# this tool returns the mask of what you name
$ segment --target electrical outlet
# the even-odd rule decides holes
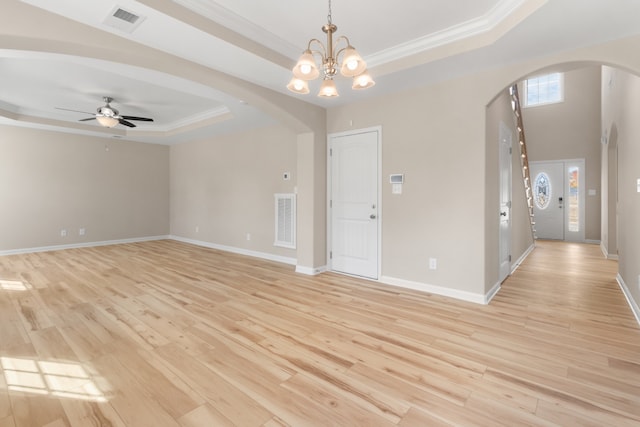
[[[432,270],[436,270],[437,268],[437,259],[435,258],[429,258],[429,269]]]
[[[67,230],[65,229],[61,229],[60,232],[60,236],[62,237],[66,237],[67,235]]]
[[[86,234],[86,230],[85,228],[81,228],[78,230],[79,236],[84,236]]]
[[[249,241],[251,240],[251,235],[252,234],[248,233],[246,235],[246,240]]]
[[[199,226],[196,226],[195,228],[195,232],[198,233],[199,233]]]

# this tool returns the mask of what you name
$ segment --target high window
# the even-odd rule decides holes
[[[528,107],[563,102],[563,73],[552,73],[531,78],[524,81],[524,106]]]

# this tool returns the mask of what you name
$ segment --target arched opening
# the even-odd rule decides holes
[[[519,83],[529,77],[559,71],[565,75],[565,105],[528,108],[522,112],[529,161],[559,161],[563,159],[584,158],[586,162],[585,173],[586,212],[585,221],[586,234],[583,243],[599,244],[605,258],[620,259],[618,281],[634,312],[638,317],[636,285],[638,274],[636,266],[638,248],[624,237],[638,231],[636,194],[636,188],[623,190],[620,184],[624,182],[636,184],[631,163],[637,157],[637,126],[627,119],[637,107],[635,100],[638,94],[638,73],[626,71],[624,68],[602,62],[592,61],[550,65],[521,75],[515,82]],[[515,149],[513,176],[513,223],[511,239],[513,270],[533,250],[534,241],[528,237],[527,206],[519,151]],[[487,106],[487,174],[494,177],[497,192],[498,185],[497,166],[498,145],[494,131],[500,122],[508,122],[516,133],[516,126],[509,110],[506,88]],[[497,219],[491,217],[492,212],[489,206],[487,212],[488,231],[498,236]],[[492,248],[494,267],[487,265],[489,270],[497,270],[498,244]],[[497,197],[488,188],[487,205],[497,206]],[[625,128],[623,137],[620,130],[621,124]]]

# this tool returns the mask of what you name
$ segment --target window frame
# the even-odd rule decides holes
[[[540,106],[544,106],[556,104],[564,102],[564,73],[560,72],[552,72],[550,73],[541,74],[530,77],[522,81],[523,91],[523,97],[522,104],[523,108],[531,108]],[[529,86],[528,82],[531,80],[537,79],[558,74],[558,85],[559,99],[555,100],[534,103],[532,104],[529,103]],[[538,82],[536,86],[539,92],[540,83]]]

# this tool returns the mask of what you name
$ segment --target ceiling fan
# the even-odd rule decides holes
[[[137,126],[129,121],[140,121],[151,122],[155,121],[151,118],[120,115],[118,111],[109,104],[115,100],[110,97],[102,97],[106,105],[98,108],[96,113],[89,113],[87,112],[56,107],[56,109],[83,113],[93,115],[93,117],[78,120],[81,121],[97,120],[102,126],[111,128],[119,124],[132,128]]]

